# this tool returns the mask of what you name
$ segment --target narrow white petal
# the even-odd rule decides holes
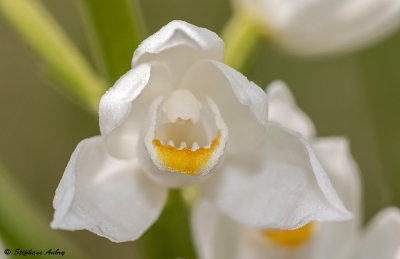
[[[158,218],[166,199],[167,190],[157,185],[148,179],[144,172],[140,170],[135,162],[114,159],[106,153],[102,138],[98,136],[81,141],[73,153],[55,194],[53,205],[55,209],[54,218],[51,224],[52,228],[71,230],[87,229],[114,242],[119,242],[135,240],[141,236]]]
[[[110,153],[117,157],[131,158],[134,157],[138,132],[140,128],[137,124],[130,125],[128,120],[132,107],[132,103],[142,91],[148,83],[150,78],[150,65],[141,65],[132,70],[130,70],[124,75],[102,96],[99,107],[99,121],[101,134],[105,137]]]
[[[289,89],[284,82],[280,81],[275,81],[267,86],[266,92],[268,97],[268,104],[269,108],[268,113],[268,119],[279,123],[286,127],[298,132],[302,134],[306,138],[312,138],[315,134],[315,128],[311,120],[302,110],[297,107],[295,100]]]
[[[307,142],[302,137],[288,129],[283,128],[277,124],[270,122],[266,131],[267,137],[259,149],[255,149],[251,152],[227,155],[224,163],[219,172],[202,185],[204,195],[213,202],[228,215],[245,225],[257,228],[281,228],[288,229],[297,228],[304,225],[310,221],[339,221],[348,219],[352,216],[345,208],[334,190],[326,173]]]
[[[373,259],[377,258],[388,259],[400,259],[400,210],[394,207],[390,207],[381,211],[378,215],[374,217],[371,223],[369,224],[359,249],[357,258],[362,259]]]

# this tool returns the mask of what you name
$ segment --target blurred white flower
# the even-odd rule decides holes
[[[366,230],[363,234],[358,245],[353,251],[354,257],[351,258],[367,259],[373,259],[377,258],[384,259],[400,259],[400,210],[394,207],[390,207],[381,211],[373,218],[371,223],[367,226]],[[348,259],[351,259],[349,256]]]
[[[354,222],[350,225],[346,223],[336,223],[336,225],[325,226],[326,223],[316,223],[294,230],[262,230],[250,229],[234,222],[220,212],[211,204],[203,200],[196,206],[192,216],[192,230],[196,249],[199,259],[217,259],[221,258],[238,259],[264,259],[268,258],[279,259],[321,259],[332,258],[355,259],[399,259],[400,253],[400,209],[392,207],[387,208],[378,213],[364,231],[358,229],[355,233],[353,227],[351,231],[346,231],[345,226],[354,227]],[[335,226],[341,229],[336,231]]]
[[[192,232],[197,250],[201,259],[231,258],[235,259],[288,258],[327,259],[349,259],[356,255],[360,258],[369,258],[398,259],[400,248],[400,213],[398,209],[390,208],[384,210],[375,218],[368,228],[365,234],[361,234],[360,226],[361,220],[360,210],[361,204],[360,198],[361,194],[358,168],[350,153],[347,141],[343,138],[338,137],[318,138],[314,137],[315,132],[313,124],[306,114],[297,107],[289,90],[282,82],[275,81],[267,89],[269,105],[269,119],[280,123],[302,133],[309,138],[318,157],[327,171],[333,185],[346,206],[354,215],[353,219],[345,222],[313,222],[301,228],[293,230],[253,229],[231,220],[208,202],[203,200],[195,208],[192,215]]]
[[[223,64],[223,42],[214,32],[179,21],[173,21],[143,42],[134,53],[131,70],[121,77],[101,99],[99,113],[101,135],[83,140],[73,153],[56,192],[54,202],[55,214],[51,227],[70,230],[86,229],[117,242],[137,239],[158,218],[166,199],[168,186],[174,188],[198,183],[205,197],[230,216],[245,225],[253,227],[276,228],[292,228],[301,226],[313,220],[344,220],[350,217],[330,183],[329,179],[306,140],[298,134],[267,119],[267,98],[265,92],[238,72]]]
[[[396,0],[234,0],[238,12],[242,12],[249,16],[262,26],[265,31],[280,45],[295,53],[309,55],[323,54],[342,51],[351,51],[368,45],[377,41],[397,29],[400,24],[400,1]]]

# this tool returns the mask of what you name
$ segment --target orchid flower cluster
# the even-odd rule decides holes
[[[224,42],[213,32],[182,21],[172,21],[141,43],[134,53],[131,68],[102,96],[99,106],[100,135],[82,140],[73,152],[54,197],[54,218],[50,227],[57,229],[75,230],[86,229],[115,242],[135,241],[158,219],[167,199],[168,189],[195,186],[201,191],[192,211],[192,235],[199,257],[203,259],[250,258],[396,258],[400,255],[400,211],[395,208],[388,208],[380,213],[364,232],[361,227],[361,187],[358,167],[351,155],[347,139],[340,137],[316,138],[314,125],[305,113],[298,108],[287,86],[282,81],[274,81],[265,91],[236,70],[224,63]],[[365,45],[394,29],[400,16],[400,2],[395,0],[367,1],[295,0],[237,0],[234,5],[247,14],[252,13],[260,27],[268,30],[279,45],[298,53],[317,54],[354,49]],[[372,18],[371,11],[378,14]]]

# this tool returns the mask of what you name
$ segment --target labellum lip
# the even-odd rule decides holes
[[[216,105],[211,98],[207,97],[200,102],[187,90],[178,89],[174,92],[163,103],[161,98],[154,101],[150,110],[144,131],[145,131],[144,143],[147,152],[150,156],[152,163],[150,166],[154,165],[154,171],[158,177],[166,172],[176,173],[189,176],[204,176],[211,172],[221,159],[224,154],[228,136],[228,131],[225,123]],[[185,97],[185,100],[180,100]]]
[[[221,134],[219,130],[218,131],[217,136],[211,143],[210,147],[199,147],[197,143],[198,142],[194,142],[191,149],[187,147],[185,142],[181,142],[184,144],[179,149],[172,145],[163,145],[160,140],[154,139],[152,142],[158,157],[161,162],[166,169],[188,175],[195,175],[202,171],[207,165],[210,159],[213,155],[217,147],[219,146]]]
[[[290,230],[272,229],[266,229],[260,231],[263,237],[267,240],[275,244],[283,247],[292,248],[296,248],[304,244],[309,241],[312,237],[314,233],[315,229],[315,222],[310,222],[302,227],[295,229]]]

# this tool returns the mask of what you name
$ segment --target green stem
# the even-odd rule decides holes
[[[241,71],[244,67],[249,57],[256,46],[262,34],[260,29],[253,19],[252,19],[245,14],[240,12],[235,12],[226,25],[222,33],[222,37],[225,43],[225,63],[234,68]]]
[[[43,60],[47,66],[62,83],[63,90],[77,99],[87,107],[96,112],[99,99],[106,89],[104,82],[94,73],[89,65],[65,34],[51,15],[47,11],[40,2],[33,0],[0,0],[0,9],[9,23],[15,27],[22,37],[30,46]]]
[[[86,29],[88,33],[92,51],[98,66],[107,76],[109,82],[113,82],[119,78],[122,74],[129,70],[133,52],[142,40],[143,28],[137,1],[127,0],[99,1],[97,0],[78,0],[79,4]]]
[[[190,210],[185,203],[179,190],[170,190],[168,201],[159,219],[137,242],[138,242],[144,257],[148,259],[171,258],[179,258],[192,259],[196,258],[191,241],[189,216]]]
[[[54,231],[49,228],[49,223],[45,218],[38,210],[34,203],[28,197],[16,182],[10,176],[0,164],[0,236],[4,243],[4,248],[8,248],[13,251],[17,248],[28,250],[43,251],[43,254],[50,249],[64,251],[67,258],[87,258],[77,247],[61,236],[59,232]],[[48,258],[49,256],[44,254],[41,256],[33,256],[36,258]]]

